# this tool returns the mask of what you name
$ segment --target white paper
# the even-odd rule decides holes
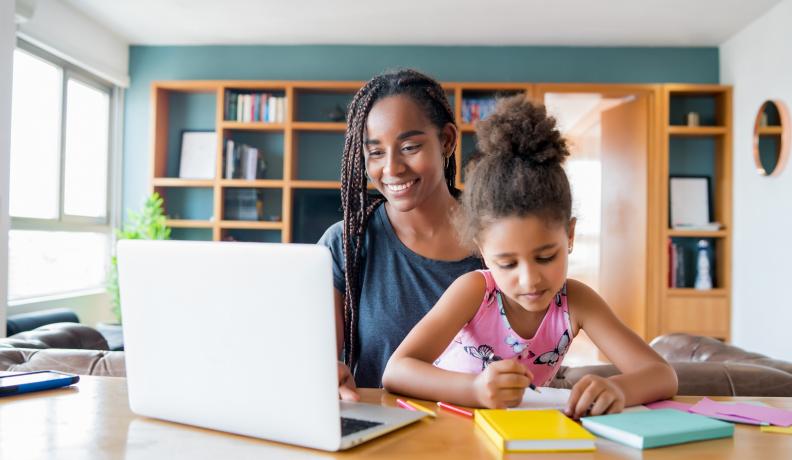
[[[518,406],[511,409],[516,410],[533,410],[550,409],[565,410],[571,393],[571,389],[565,389],[546,387],[540,387],[541,394],[530,389],[526,389],[522,403]],[[646,406],[640,405],[624,408],[623,412],[629,412],[650,410]]]
[[[557,409],[561,410],[565,409],[572,390],[547,387],[539,387],[540,393],[527,388],[524,394],[522,403],[513,409],[529,409],[533,410],[542,409]]]

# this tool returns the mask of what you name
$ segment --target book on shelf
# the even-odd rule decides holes
[[[682,245],[678,244],[669,238],[668,242],[669,262],[669,270],[668,279],[670,288],[687,288],[685,263],[686,263],[685,249]]]
[[[464,123],[471,123],[476,121],[485,119],[495,108],[497,102],[495,98],[467,98],[463,100],[462,117]]]
[[[229,90],[225,92],[224,119],[229,121],[250,122],[263,122],[282,123],[285,119],[286,113],[286,98],[282,96],[276,96],[270,93],[264,92],[244,92]]]
[[[483,409],[475,411],[474,422],[501,451],[509,452],[556,451],[595,451],[595,437],[557,410],[517,410]]]
[[[230,188],[225,190],[224,201],[224,220],[234,220],[255,221],[259,220],[259,207],[258,203],[259,199],[258,194],[256,189],[248,188]]]
[[[254,180],[263,177],[266,168],[266,164],[261,151],[257,148],[244,144],[237,144],[231,139],[226,140],[225,165],[225,172],[224,177],[227,179],[239,179]]]
[[[660,409],[648,411],[642,411],[587,417],[581,419],[584,428],[599,436],[639,449],[643,449],[704,440],[731,437],[734,433],[734,428],[732,424],[700,415],[683,412],[673,409]]]

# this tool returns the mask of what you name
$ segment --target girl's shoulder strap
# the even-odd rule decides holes
[[[484,276],[486,285],[486,295],[490,295],[497,290],[497,286],[491,273],[488,269],[475,270],[480,273]]]

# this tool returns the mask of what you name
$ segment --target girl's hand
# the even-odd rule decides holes
[[[623,391],[617,384],[610,380],[596,375],[589,374],[580,379],[573,387],[570,396],[565,413],[566,415],[576,419],[586,415],[599,415],[607,413],[619,413],[624,409],[625,403],[625,396]]]
[[[473,384],[475,396],[481,406],[489,408],[501,408],[517,406],[521,401],[525,390],[532,381],[533,376],[524,366],[514,359],[492,362],[486,369],[476,377]]]

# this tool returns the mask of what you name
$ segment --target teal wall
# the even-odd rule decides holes
[[[386,69],[398,67],[414,67],[444,81],[480,81],[642,83],[675,82],[700,83],[717,83],[719,79],[719,57],[717,48],[585,48],[579,47],[382,46],[131,46],[129,68],[131,84],[126,93],[123,174],[123,209],[140,207],[145,197],[150,172],[150,83],[157,80],[207,79],[314,80],[365,80]]]

